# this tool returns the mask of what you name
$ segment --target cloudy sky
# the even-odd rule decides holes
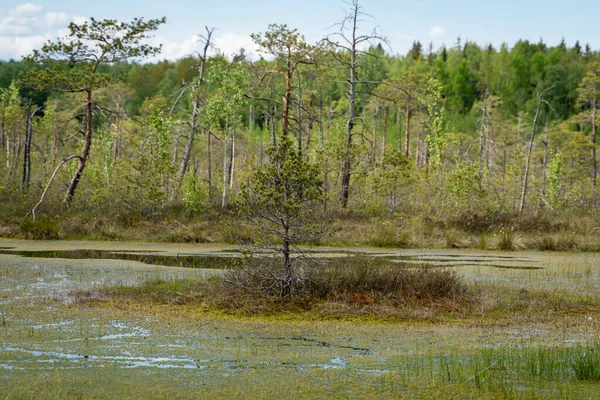
[[[342,18],[347,7],[342,0],[303,0],[295,1],[269,0],[220,0],[122,1],[108,0],[93,2],[74,0],[43,0],[28,2],[13,0],[1,0],[0,5],[0,60],[18,59],[49,40],[65,34],[68,23],[72,21],[82,21],[92,16],[98,19],[113,18],[128,21],[135,17],[155,18],[166,16],[167,22],[151,41],[164,44],[162,58],[173,60],[192,53],[200,47],[197,34],[202,33],[205,26],[216,27],[216,45],[225,54],[235,53],[241,46],[251,51],[254,46],[248,35],[266,30],[269,23],[283,23],[302,32],[308,40],[319,40],[333,24]],[[457,36],[483,44],[491,43],[497,46],[504,42],[511,45],[520,38],[537,41],[542,37],[548,44],[558,44],[563,37],[570,46],[578,39],[584,46],[587,42],[596,50],[600,49],[600,1],[594,0],[565,1],[555,0],[363,0],[361,4],[372,18],[366,18],[362,25],[366,29],[377,25],[389,40],[392,52],[405,54],[415,39],[426,45],[432,41],[435,47],[455,44]]]

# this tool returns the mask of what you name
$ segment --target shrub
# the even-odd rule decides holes
[[[19,225],[19,229],[26,239],[44,240],[60,239],[59,227],[56,221],[48,219],[42,219],[42,218],[34,220],[25,217]]]
[[[580,246],[574,237],[568,234],[558,234],[556,235],[545,235],[538,239],[537,246],[539,250],[544,251],[558,251],[579,250]]]
[[[408,247],[410,243],[410,239],[408,234],[404,232],[398,233],[392,228],[387,227],[379,230],[374,234],[373,238],[369,241],[369,245],[376,247],[389,248],[403,248]]]
[[[363,257],[332,259],[324,265],[301,265],[296,267],[291,286],[291,296],[297,299],[327,300],[347,302],[365,305],[378,301],[389,301],[394,302],[401,299],[434,300],[459,298],[468,296],[468,287],[453,270],[429,266],[408,267],[397,263]],[[224,279],[225,285],[242,290],[249,294],[277,296],[280,283],[276,270],[278,264],[276,260],[266,259],[252,259],[242,268],[228,271]]]

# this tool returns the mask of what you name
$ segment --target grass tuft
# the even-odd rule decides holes
[[[582,353],[573,355],[571,361],[571,366],[578,380],[587,381],[600,381],[600,348],[591,348],[587,349]]]
[[[42,218],[35,220],[24,218],[20,224],[19,229],[20,231],[26,239],[43,240],[52,240],[60,238],[59,227],[56,221],[49,219],[44,219]]]

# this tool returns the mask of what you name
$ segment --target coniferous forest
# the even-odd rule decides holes
[[[458,39],[452,47],[435,48],[416,41],[407,54],[391,54],[383,32],[368,30],[370,21],[359,18],[361,9],[356,6],[320,42],[310,43],[292,26],[273,24],[252,36],[263,56],[251,57],[242,49],[236,55],[224,55],[214,48],[212,27],[203,30],[201,51],[176,61],[147,62],[147,57],[160,57],[160,49],[144,44],[144,38],[159,29],[164,19],[123,22],[93,19],[82,25],[71,24],[69,36],[49,43],[24,60],[0,62],[0,234],[8,237],[145,238],[173,241],[235,241],[253,230],[238,221],[239,205],[254,188],[255,172],[272,162],[274,150],[285,141],[302,163],[318,171],[311,181],[320,191],[312,210],[332,224],[323,243],[389,246],[503,246],[493,241],[514,231],[521,235],[521,246],[536,247],[544,235],[561,234],[566,248],[596,248],[594,230],[598,225],[597,109],[600,96],[600,53],[587,43],[553,43],[521,41],[499,47]]]

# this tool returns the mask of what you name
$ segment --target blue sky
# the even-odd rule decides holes
[[[340,0],[307,0],[301,1],[267,0],[246,1],[240,0],[225,0],[119,1],[43,0],[35,1],[1,0],[0,5],[0,59],[19,58],[49,39],[53,39],[62,34],[70,21],[90,17],[129,20],[137,16],[149,18],[167,16],[167,24],[160,29],[153,41],[164,45],[163,58],[175,59],[191,53],[198,48],[197,34],[203,32],[205,25],[216,28],[217,45],[225,54],[231,54],[241,47],[253,48],[248,34],[264,31],[270,23],[285,23],[303,33],[308,40],[318,40],[330,26],[341,19],[347,6]],[[388,39],[394,53],[406,53],[414,40],[420,40],[425,46],[432,41],[436,48],[443,44],[452,45],[458,36],[482,44],[492,43],[497,46],[504,42],[511,45],[519,39],[539,40],[541,36],[548,44],[558,44],[563,37],[570,46],[578,39],[584,46],[587,42],[596,50],[600,49],[600,1],[588,0],[570,1],[506,0],[502,1],[472,0],[364,0],[360,3],[373,18],[366,19],[363,24],[365,29],[378,25]]]

